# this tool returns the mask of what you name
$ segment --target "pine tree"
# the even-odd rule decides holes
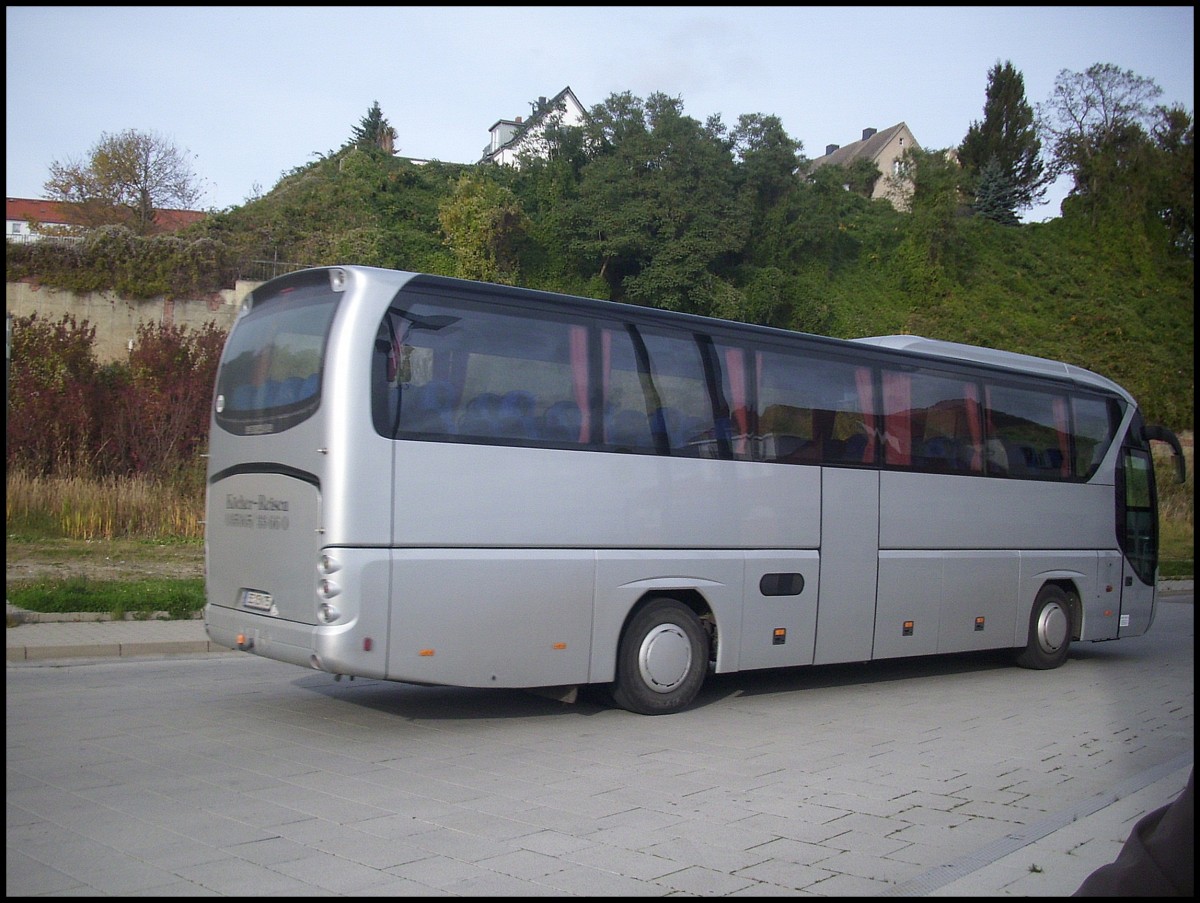
[[[1015,187],[997,156],[993,156],[982,169],[977,180],[973,210],[978,215],[1004,225],[1016,225],[1019,221],[1014,212],[1016,206]]]
[[[352,143],[358,147],[367,148],[378,148],[389,154],[393,154],[397,151],[394,145],[397,134],[395,130],[383,116],[379,103],[375,101],[366,115],[360,121],[360,125],[352,128]]]
[[[1043,163],[1040,158],[1041,143],[1038,137],[1033,110],[1026,100],[1023,77],[1009,61],[1002,65],[998,63],[989,71],[983,122],[973,122],[958,151],[959,160],[967,175],[968,185],[977,190],[985,169],[994,159],[1007,179],[1008,187],[1004,194],[1012,205],[1008,213],[1030,208],[1044,196],[1048,181]],[[988,208],[993,209],[998,200],[994,185],[989,187]]]

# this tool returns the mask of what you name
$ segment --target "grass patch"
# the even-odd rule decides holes
[[[133,580],[94,580],[83,577],[71,577],[64,579],[45,580],[8,587],[7,598],[10,603],[25,610],[43,613],[65,613],[86,612],[111,614],[114,619],[122,619],[128,614],[136,618],[149,618],[162,611],[171,619],[190,619],[203,609],[205,602],[205,584],[203,578],[179,579],[161,578]]]

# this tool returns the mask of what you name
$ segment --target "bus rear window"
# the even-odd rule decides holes
[[[316,410],[320,396],[320,377],[327,334],[340,295],[331,290],[326,279],[317,284],[286,286],[267,299],[255,299],[254,307],[236,322],[225,348],[217,378],[215,406],[217,424],[236,435],[256,435],[280,432],[305,420]]]

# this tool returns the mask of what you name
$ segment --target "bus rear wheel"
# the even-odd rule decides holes
[[[1055,669],[1065,662],[1069,651],[1072,632],[1071,608],[1068,594],[1058,586],[1047,585],[1038,593],[1031,611],[1029,633],[1026,647],[1017,655],[1016,662],[1022,667],[1040,670]]]
[[[616,704],[632,712],[649,715],[668,714],[679,711],[692,701],[703,684],[708,666],[708,636],[698,617],[689,607],[671,598],[657,598],[652,600],[635,615],[623,634],[618,651],[615,680],[611,687],[611,697]]]

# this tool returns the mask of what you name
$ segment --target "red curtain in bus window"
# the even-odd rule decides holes
[[[733,453],[738,458],[746,458],[749,431],[744,354],[743,349],[729,348],[725,350],[726,369],[728,374],[732,407],[731,415],[736,432]]]
[[[1053,400],[1053,413],[1059,448],[1062,460],[1060,467],[1060,473],[1064,478],[1069,477],[1071,467],[1069,437],[1069,423],[1067,403],[1066,398],[1056,397]]]
[[[590,420],[591,408],[589,399],[588,382],[587,330],[585,326],[570,326],[569,331],[569,338],[574,400],[581,413],[581,424],[578,442],[590,442],[591,430]]]
[[[869,367],[857,367],[855,373],[855,377],[860,406],[863,416],[863,421],[867,436],[867,442],[862,457],[862,461],[867,463],[875,461],[876,425],[875,407],[873,401],[872,372]]]
[[[969,431],[972,443],[972,452],[970,470],[977,473],[982,472],[982,427],[978,391],[978,387],[973,383],[964,383],[963,390],[965,401],[965,409]]]
[[[900,373],[885,371],[883,375],[884,427],[884,443],[885,463],[897,465],[911,465],[912,440],[911,377]]]

